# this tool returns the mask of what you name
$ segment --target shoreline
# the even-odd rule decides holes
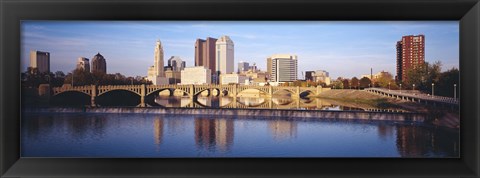
[[[423,104],[408,101],[404,101],[388,97],[376,95],[362,90],[330,90],[315,97],[321,99],[334,100],[339,102],[362,105],[368,105],[374,107],[392,108],[396,108],[404,110],[411,112],[423,113],[424,114],[429,115],[428,120],[424,120],[426,124],[430,124],[435,126],[444,127],[455,129],[460,129],[460,120],[459,113],[451,110],[445,109],[440,109],[435,107],[423,105]]]
[[[213,115],[236,116],[234,115],[243,116],[256,116],[279,117],[305,118],[314,119],[331,119],[354,120],[364,120],[387,121],[413,122],[422,123],[427,120],[428,115],[422,113],[384,112],[362,111],[345,111],[323,110],[285,110],[277,109],[273,110],[267,109],[232,109],[224,108],[220,109],[216,108],[158,108],[148,107],[144,108],[140,107],[99,107],[91,108],[85,107],[81,108],[69,107],[45,107],[41,108],[25,108],[22,112],[31,113],[52,113],[56,112],[65,113],[103,113],[107,114],[112,113],[122,113],[145,114],[167,114],[178,115],[182,114],[193,115]]]

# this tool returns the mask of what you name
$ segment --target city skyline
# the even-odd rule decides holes
[[[444,70],[459,66],[459,34],[458,21],[428,22],[327,22],[229,22],[207,21],[151,22],[115,22],[103,21],[97,22],[82,21],[78,22],[56,21],[27,21],[22,23],[22,72],[27,69],[30,50],[48,51],[51,55],[51,71],[62,71],[67,73],[75,69],[76,61],[79,57],[92,58],[98,51],[108,59],[109,73],[121,73],[128,76],[147,76],[146,70],[153,60],[152,46],[157,40],[161,40],[164,48],[165,56],[179,56],[186,61],[186,67],[194,66],[195,44],[196,38],[202,38],[206,36],[217,37],[224,35],[230,36],[235,43],[234,64],[243,61],[256,64],[262,71],[266,71],[266,60],[268,56],[280,53],[289,53],[298,55],[298,78],[303,80],[302,71],[325,70],[330,72],[332,79],[339,77],[357,77],[369,72],[372,67],[374,72],[385,71],[395,74],[396,50],[395,44],[403,36],[425,34],[425,62],[442,61]],[[238,70],[236,65],[234,71]]]

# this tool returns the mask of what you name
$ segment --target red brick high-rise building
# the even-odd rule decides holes
[[[408,36],[403,36],[401,41],[398,41],[396,46],[397,50],[396,80],[400,82],[404,82],[408,81],[407,72],[411,69],[415,69],[425,63],[425,35],[420,35],[414,36],[413,34]]]
[[[209,69],[213,72],[216,71],[215,66],[216,68],[215,50],[215,46],[217,39],[209,37],[207,37],[206,40],[201,39],[197,39],[195,45],[195,66],[203,66]]]

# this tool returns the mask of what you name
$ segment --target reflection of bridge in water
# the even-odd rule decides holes
[[[208,96],[232,96],[237,104],[236,99],[239,93],[250,89],[258,90],[264,97],[270,98],[281,91],[285,91],[289,93],[292,98],[299,98],[302,96],[315,96],[326,90],[330,90],[330,88],[314,87],[267,86],[239,85],[115,85],[101,86],[91,85],[89,86],[59,87],[53,88],[53,96],[55,96],[67,92],[81,92],[91,97],[91,105],[96,106],[95,98],[109,92],[119,90],[128,91],[140,96],[140,106],[145,107],[145,97],[154,95],[163,91],[168,90],[171,96],[174,93],[184,93],[182,94],[195,100],[199,96],[204,93]]]
[[[316,98],[305,99],[303,98],[275,97],[270,98],[262,97],[238,97],[235,99],[232,97],[198,97],[195,101],[187,97],[172,97],[160,96],[155,99],[155,103],[163,107],[172,108],[227,108],[250,109],[282,109],[287,110],[291,109],[300,110],[337,110],[362,111],[385,112],[404,112],[403,110],[395,109],[382,109],[371,106],[359,105],[354,106],[342,105],[337,103],[333,103],[327,100]]]

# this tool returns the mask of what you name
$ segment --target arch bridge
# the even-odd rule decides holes
[[[186,95],[193,99],[202,93],[206,91],[209,95],[213,95],[217,96],[222,94],[236,98],[239,93],[248,89],[254,89],[259,91],[267,97],[272,97],[277,92],[282,90],[290,93],[293,98],[298,98],[302,95],[311,95],[315,96],[326,90],[331,88],[322,88],[321,86],[313,87],[272,86],[265,86],[243,85],[218,85],[206,84],[204,85],[113,85],[99,86],[95,85],[79,86],[71,86],[57,87],[53,88],[53,96],[66,92],[74,91],[83,93],[91,97],[91,105],[96,106],[95,100],[97,96],[100,96],[111,91],[120,90],[129,91],[140,96],[141,100],[140,106],[145,107],[145,97],[161,91],[168,90],[172,93],[176,91],[182,92]]]

